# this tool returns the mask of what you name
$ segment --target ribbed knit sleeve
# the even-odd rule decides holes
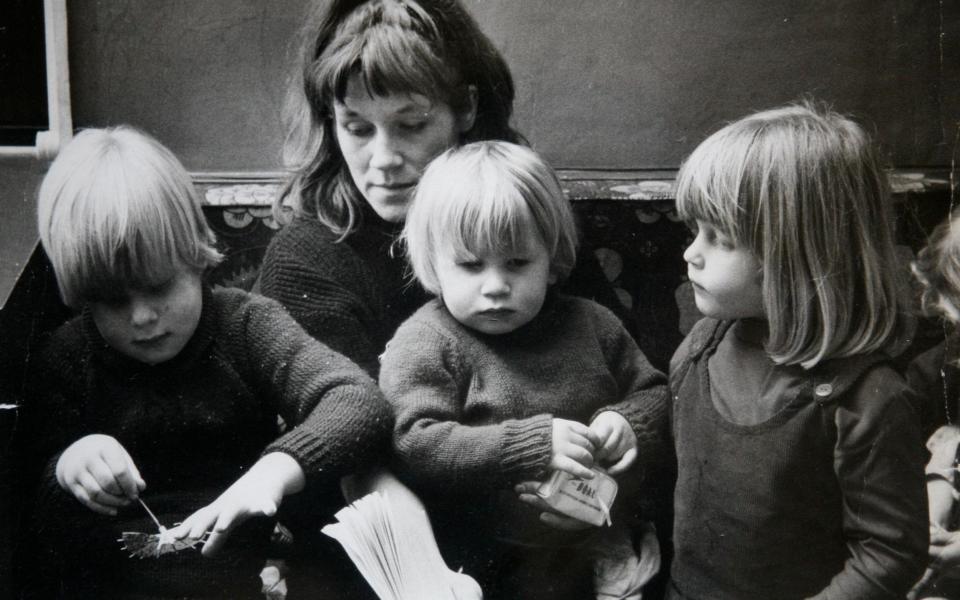
[[[277,302],[268,299],[252,296],[235,309],[238,314],[224,319],[225,343],[244,359],[240,362],[257,383],[258,391],[275,403],[275,408],[288,425],[288,430],[267,447],[266,452],[279,451],[290,455],[297,460],[309,478],[332,480],[371,466],[388,455],[392,419],[389,409],[374,382],[352,361],[309,336]]]
[[[612,313],[597,305],[593,305],[597,331],[608,367],[616,379],[622,400],[598,410],[594,415],[604,411],[614,411],[626,418],[637,437],[638,465],[644,473],[654,471],[671,458],[668,415],[669,392],[665,375],[653,367],[629,334]]]
[[[507,487],[519,481],[543,477],[549,461],[552,441],[552,416],[546,413],[520,419],[507,419],[494,423],[478,425],[466,424],[464,400],[471,379],[462,366],[456,342],[450,335],[414,317],[400,327],[383,355],[380,384],[395,412],[394,447],[404,473],[419,487],[459,492]]]
[[[380,307],[365,265],[346,243],[338,243],[321,223],[299,219],[274,236],[262,262],[259,280],[259,292],[281,303],[306,332],[332,349],[349,357],[375,378],[379,365],[377,358],[382,342]]]

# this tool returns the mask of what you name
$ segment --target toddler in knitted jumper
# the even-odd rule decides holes
[[[487,141],[452,149],[435,159],[425,171],[406,220],[402,238],[414,276],[435,297],[401,326],[382,357],[380,383],[397,416],[393,440],[400,474],[423,499],[448,562],[462,566],[482,584],[485,598],[581,598],[592,592],[599,598],[640,598],[641,586],[659,569],[654,537],[648,536],[639,560],[629,532],[636,515],[637,485],[643,474],[655,472],[665,449],[665,377],[649,363],[616,317],[597,303],[558,294],[553,287],[569,273],[576,256],[577,234],[571,209],[551,168],[533,151],[512,143]],[[570,531],[574,521],[551,512],[535,495],[536,485],[558,470],[589,481],[596,465],[621,481],[610,528]]]
[[[187,173],[170,151],[140,131],[121,127],[80,132],[51,165],[39,192],[39,231],[65,303],[81,313],[55,331],[40,356],[31,358],[34,388],[25,405],[21,432],[24,462],[36,465],[37,496],[27,527],[37,557],[24,560],[23,585],[42,597],[258,597],[261,588],[257,575],[280,502],[310,484],[338,493],[340,478],[373,465],[388,449],[391,414],[375,384],[357,365],[308,336],[277,302],[237,290],[209,288],[203,273],[221,259]],[[166,529],[156,555],[132,560],[117,540],[126,532],[158,532],[147,505]],[[172,553],[177,543],[195,548]],[[278,416],[287,424],[281,436]]]

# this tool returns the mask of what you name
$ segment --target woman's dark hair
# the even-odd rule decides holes
[[[365,201],[354,184],[334,136],[333,103],[343,101],[349,79],[358,74],[371,95],[422,94],[447,104],[457,114],[469,109],[473,96],[476,100],[476,116],[472,127],[461,136],[461,143],[492,139],[521,143],[522,137],[509,125],[514,95],[513,80],[504,59],[458,0],[333,0],[316,4],[301,33],[300,71],[289,87],[284,114],[287,133],[283,152],[284,164],[292,172],[274,207],[275,216],[281,219],[284,203],[292,206],[297,215],[313,215],[343,239],[359,225],[360,209]]]

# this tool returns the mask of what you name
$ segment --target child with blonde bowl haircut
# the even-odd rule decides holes
[[[415,278],[436,297],[401,325],[382,357],[380,384],[396,414],[394,442],[399,474],[424,501],[447,561],[479,579],[486,599],[509,598],[640,598],[641,587],[658,568],[655,539],[645,536],[644,556],[639,560],[628,529],[637,520],[637,484],[648,466],[669,458],[665,425],[666,393],[665,377],[651,366],[613,313],[591,301],[562,295],[555,290],[576,261],[577,235],[572,211],[551,168],[531,149],[505,142],[486,141],[448,150],[429,165],[418,186],[401,237]],[[550,512],[533,492],[554,470],[588,480],[595,477],[592,467],[603,467],[622,484],[613,509],[612,528],[571,531],[572,522]]]
[[[960,516],[958,468],[960,464],[960,426],[957,421],[960,409],[960,344],[958,340],[960,316],[960,214],[954,213],[936,228],[912,265],[913,273],[922,286],[921,302],[924,312],[942,320],[945,340],[912,359],[907,371],[908,383],[919,394],[924,434],[929,436],[926,445],[930,454],[926,470],[930,530],[929,567],[909,598],[951,598],[960,596]]]
[[[725,600],[751,598],[902,598],[923,569],[927,534],[920,434],[908,387],[886,361],[905,329],[889,218],[890,198],[875,149],[861,127],[835,112],[806,103],[756,113],[724,127],[701,144],[684,163],[678,176],[677,204],[679,215],[693,226],[694,238],[684,255],[697,306],[706,317],[696,324],[671,361],[672,429],[679,472],[675,495],[674,557],[668,598]]]
[[[221,259],[188,175],[172,153],[147,135],[127,127],[82,131],[65,147],[46,174],[39,192],[38,222],[42,244],[53,266],[64,302],[81,313],[52,333],[40,357],[32,357],[33,389],[24,408],[24,459],[37,465],[38,488],[28,527],[37,555],[26,562],[24,588],[40,597],[260,597],[259,572],[276,511],[285,497],[311,485],[339,490],[340,478],[373,465],[388,449],[391,414],[374,382],[352,362],[308,336],[276,302],[233,289],[213,289],[204,282],[204,272]],[[158,533],[153,516],[167,529],[145,559],[130,558],[119,541],[128,532]],[[287,424],[281,435],[278,416]]]

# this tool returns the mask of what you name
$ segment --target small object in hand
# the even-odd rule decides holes
[[[596,526],[610,524],[610,509],[617,494],[618,486],[615,480],[600,469],[594,468],[595,478],[588,480],[580,479],[564,471],[556,471],[538,487],[537,494],[547,504],[555,510],[565,515]]]
[[[205,534],[200,538],[190,538],[176,539],[171,536],[169,530],[162,525],[143,500],[138,498],[141,505],[153,521],[157,525],[159,532],[155,534],[136,532],[122,532],[119,541],[123,544],[122,548],[130,552],[132,557],[144,558],[149,557],[155,557],[187,549],[192,549],[204,542],[209,534]]]
[[[169,535],[170,531],[164,528],[161,532],[152,534],[137,532],[122,532],[121,537],[118,541],[123,544],[122,548],[130,552],[132,557],[145,558],[155,558],[163,555],[188,549],[193,549],[204,542],[206,537],[199,539],[192,538],[174,539]]]

